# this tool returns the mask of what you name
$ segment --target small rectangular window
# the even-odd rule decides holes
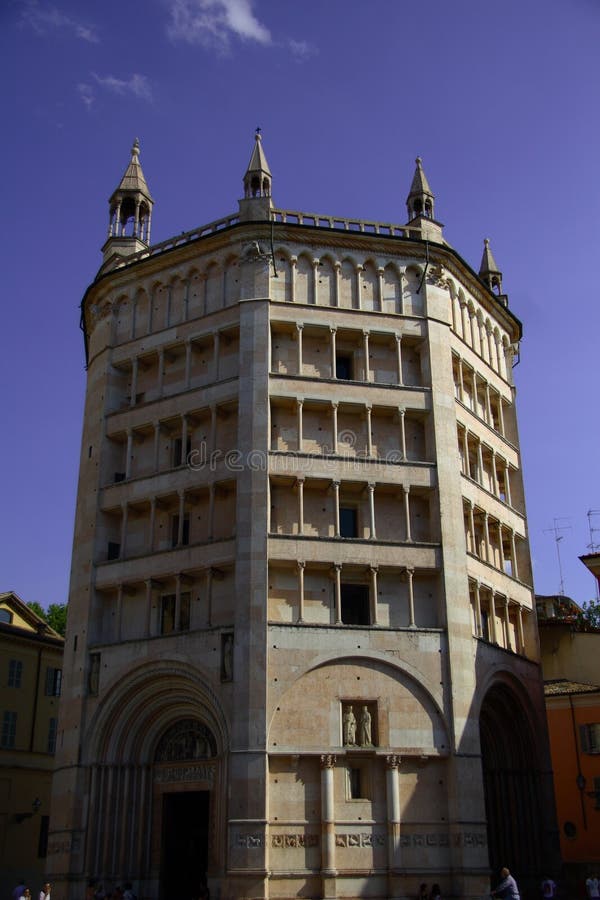
[[[579,726],[581,748],[583,752],[591,754],[596,754],[600,753],[600,723],[589,723]]]
[[[177,514],[172,517],[171,524],[171,546],[174,548],[179,545],[179,526],[180,518],[178,514]],[[189,531],[190,521],[189,514],[185,513],[183,521],[182,536],[181,546],[187,546],[189,543]]]
[[[173,458],[172,462],[174,468],[183,465],[187,462],[188,457],[191,450],[191,439],[189,436],[186,440],[185,454],[183,454],[183,438],[175,438],[173,442]]]
[[[347,799],[352,800],[362,800],[369,799],[368,776],[367,770],[362,766],[349,766],[347,769]]]
[[[107,560],[117,560],[120,555],[120,543],[112,541],[109,541],[107,547]]]
[[[358,511],[356,507],[344,506],[340,506],[339,512],[340,526],[340,533],[341,537],[350,538],[354,538],[358,536]]]
[[[23,665],[20,660],[9,660],[8,683],[8,687],[21,688]]]
[[[61,692],[62,673],[62,669],[53,667],[46,667],[46,683],[45,692],[46,696],[60,696]]]
[[[161,596],[161,603],[160,612],[161,616],[160,625],[160,630],[161,634],[171,634],[175,629],[175,618],[176,598],[174,594]]]
[[[124,472],[115,472],[114,475],[114,481],[115,483],[119,483],[125,481],[126,477],[126,473]]]
[[[16,712],[8,711],[3,712],[2,729],[0,736],[0,747],[4,749],[11,749],[15,747],[16,732],[17,714]]]
[[[182,592],[180,598],[180,614],[179,631],[187,631],[190,627],[190,606],[191,596],[189,592]]]
[[[38,852],[37,854],[38,858],[45,858],[47,855],[47,850],[49,830],[49,816],[41,816],[38,843]]]
[[[47,741],[47,753],[54,754],[56,749],[57,727],[57,718],[53,717],[49,720],[48,736]]]
[[[351,355],[347,354],[336,354],[336,378],[340,380],[353,380],[353,359]]]
[[[369,593],[369,587],[366,585],[354,584],[341,584],[341,616],[343,624],[356,625],[370,625]]]

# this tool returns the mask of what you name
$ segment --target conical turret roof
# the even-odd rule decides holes
[[[113,193],[111,200],[119,193],[139,193],[149,200],[152,200],[151,195],[142,170],[139,160],[140,143],[137,137],[133,144],[131,152],[131,159],[118,187]]]
[[[269,175],[271,177],[271,173],[262,145],[262,137],[260,129],[257,128],[255,134],[255,143],[251,157],[246,172],[246,176],[259,172]]]
[[[490,241],[486,238],[484,241],[484,249],[479,272],[479,276],[484,277],[490,275],[501,274],[493,256],[490,246]]]
[[[408,197],[410,198],[416,195],[428,195],[434,199],[434,196],[431,189],[423,169],[421,157],[416,157],[416,167]]]

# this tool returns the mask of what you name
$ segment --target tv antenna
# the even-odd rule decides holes
[[[553,533],[556,545],[559,573],[560,580],[559,595],[564,597],[565,593],[565,588],[560,550],[560,542],[565,538],[561,532],[571,531],[571,524],[559,524],[562,523],[569,523],[570,521],[567,517],[553,518],[553,527],[544,530],[544,533]]]
[[[594,540],[594,534],[600,534],[600,526],[592,524],[595,517],[600,518],[600,510],[593,510],[589,509],[587,513],[590,542],[587,546],[591,553],[596,553],[600,548],[600,543]]]

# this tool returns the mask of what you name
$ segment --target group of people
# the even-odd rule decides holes
[[[33,896],[30,888],[25,884],[25,879],[21,878],[15,887],[12,892],[12,900],[32,900]],[[51,883],[45,882],[40,890],[38,900],[50,900],[51,890]]]
[[[117,885],[112,892],[107,892],[102,882],[94,882],[89,882],[86,892],[86,900],[137,900],[136,894],[134,893],[132,883],[128,882],[124,883],[123,887]]]
[[[431,891],[428,891],[427,883],[421,883],[418,896],[418,900],[441,900],[441,891],[440,887],[437,883],[432,885]]]

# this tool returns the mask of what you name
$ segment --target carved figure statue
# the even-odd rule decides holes
[[[357,724],[352,705],[349,705],[345,710],[343,714],[343,741],[344,745],[350,745],[352,746],[356,744],[356,730]]]
[[[222,663],[223,679],[225,681],[231,681],[233,677],[233,637],[231,634],[227,634],[224,639],[223,646],[223,659]]]
[[[371,715],[366,705],[362,707],[360,715],[359,723],[358,742],[360,746],[372,746],[372,738]]]

